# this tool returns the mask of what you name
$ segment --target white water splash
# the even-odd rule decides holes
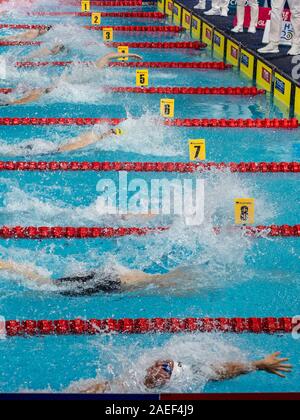
[[[216,372],[216,368],[221,368],[225,363],[232,362],[238,362],[247,363],[246,355],[238,348],[229,342],[224,340],[217,334],[198,334],[194,335],[179,335],[170,339],[162,346],[153,346],[146,351],[135,344],[130,345],[126,344],[126,348],[114,345],[112,340],[111,344],[102,344],[100,339],[96,341],[99,348],[99,365],[96,378],[72,383],[65,391],[68,392],[82,392],[98,383],[104,382],[109,378],[110,387],[106,392],[119,392],[124,393],[143,392],[202,392],[209,381],[217,378]],[[186,373],[178,377],[159,389],[147,389],[144,384],[145,377],[147,368],[158,360],[171,360],[183,363],[187,368]],[[110,363],[106,366],[100,361],[102,351],[107,352],[111,346],[111,356]]]

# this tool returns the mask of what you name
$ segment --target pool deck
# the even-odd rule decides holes
[[[300,80],[296,80],[292,78],[293,68],[297,65],[292,63],[293,57],[286,55],[289,47],[281,46],[279,54],[271,54],[261,55],[256,51],[262,46],[263,30],[259,29],[256,34],[250,34],[247,32],[236,34],[231,32],[235,16],[232,13],[229,17],[211,16],[204,15],[204,11],[193,9],[199,0],[158,0],[158,7],[160,11],[164,10],[173,21],[175,23],[182,26],[191,31],[192,37],[207,43],[219,57],[239,68],[252,82],[265,89],[271,94],[278,103],[291,117],[296,116],[300,117]],[[195,30],[198,21],[200,28]],[[235,53],[230,55],[231,50]]]
[[[235,16],[231,15],[227,17],[213,16],[208,16],[204,15],[204,11],[201,11],[193,9],[194,5],[199,2],[196,0],[181,0],[178,2],[184,5],[189,9],[193,10],[193,14],[202,18],[224,33],[235,41],[241,44],[245,48],[268,63],[271,67],[275,67],[280,73],[287,77],[292,79],[292,70],[295,65],[292,63],[293,57],[286,55],[290,47],[282,46],[280,48],[280,54],[260,54],[256,51],[265,45],[262,41],[264,31],[259,28],[256,34],[250,34],[246,31],[243,33],[236,34],[231,32],[231,28],[234,26],[233,23]],[[296,84],[297,84],[297,80],[293,80]],[[300,81],[299,79],[298,84],[300,87]]]

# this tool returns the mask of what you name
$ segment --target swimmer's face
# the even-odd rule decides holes
[[[61,44],[59,45],[54,46],[52,50],[51,49],[52,54],[58,54],[59,52],[63,52],[65,50],[65,46]]]
[[[165,368],[166,363],[173,369],[174,365],[174,361],[157,361],[157,362],[147,369],[146,374],[144,381],[144,385],[149,389],[160,388],[167,384],[170,380],[172,375],[172,373],[166,371]]]
[[[47,26],[47,27],[39,29],[39,35],[42,35],[46,33],[51,30],[52,27],[51,26]]]

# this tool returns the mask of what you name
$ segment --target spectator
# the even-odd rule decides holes
[[[244,31],[244,27],[245,11],[246,0],[237,0],[237,24],[232,30],[232,32],[236,33],[240,33]],[[256,33],[256,29],[258,21],[259,11],[259,7],[258,0],[248,0],[248,4],[250,5],[251,9],[251,20],[250,25],[248,31],[250,33]]]
[[[282,24],[283,19],[282,15],[286,1],[286,0],[272,0],[272,5],[271,22],[269,44],[262,48],[258,50],[259,53],[264,54],[274,54],[279,53],[279,45],[281,36]],[[300,55],[300,0],[288,0],[288,2],[291,12],[291,21],[293,26],[294,32],[293,43],[291,48],[288,52],[288,54],[293,56]]]
[[[212,8],[208,11],[204,13],[205,15],[210,16],[221,16],[226,17],[228,16],[229,8],[229,0],[212,0]]]

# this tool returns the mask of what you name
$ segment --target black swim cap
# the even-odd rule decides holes
[[[41,26],[40,31],[42,31],[46,30],[47,32],[51,30],[52,29],[52,25],[47,25],[42,27]]]
[[[119,292],[121,288],[121,281],[118,276],[112,274],[108,274],[92,272],[92,273],[86,275],[62,278],[56,281],[55,283],[59,290],[58,289],[59,294],[66,296],[74,297],[85,296],[89,296],[100,293],[108,293]]]

